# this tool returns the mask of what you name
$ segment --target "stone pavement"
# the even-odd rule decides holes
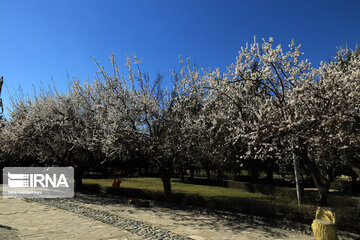
[[[65,200],[51,200],[54,201],[62,201],[70,205],[77,205],[108,212],[125,219],[131,219],[187,237],[191,239],[202,240],[206,239],[213,240],[223,240],[227,239],[231,240],[266,239],[294,239],[305,240],[312,239],[311,236],[294,231],[280,229],[265,225],[260,222],[256,223],[251,223],[234,219],[230,217],[203,213],[198,211],[186,210],[156,206],[149,208],[137,208],[120,199],[112,199],[80,194],[73,199]],[[36,240],[55,239],[87,239],[91,240],[120,239],[147,239],[143,236],[140,236],[113,225],[104,223],[75,213],[39,203],[17,198],[3,198],[1,194],[0,199],[0,240],[7,239],[11,240],[22,239]]]
[[[67,200],[73,204],[84,206],[94,209],[104,211],[130,219],[139,220],[146,223],[169,230],[174,233],[187,236],[191,239],[202,240],[208,239],[211,240],[239,240],[266,239],[270,240],[291,239],[308,240],[313,238],[309,235],[292,230],[285,230],[270,226],[263,222],[254,220],[250,221],[235,216],[222,215],[206,212],[202,212],[197,209],[191,210],[178,209],[175,207],[168,207],[156,205],[149,208],[137,208],[132,205],[126,204],[126,199],[118,198],[111,198],[82,194],[78,194],[75,198]]]
[[[3,198],[1,195],[0,200],[0,240],[26,239],[33,240],[57,239],[61,240],[70,239],[82,239],[86,240],[95,239],[103,240],[108,239],[126,239],[130,240],[137,239],[144,239],[128,232],[107,224],[74,214],[70,212],[56,208],[36,203],[28,202],[23,199],[13,198]]]

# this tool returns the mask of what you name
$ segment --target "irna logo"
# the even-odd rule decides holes
[[[73,167],[5,167],[3,170],[3,193],[4,197],[36,198],[70,198],[74,196],[74,171]]]
[[[60,174],[58,177],[57,174],[12,174],[8,171],[8,186],[11,187],[44,187],[42,188],[49,187],[49,186],[54,188],[65,187],[69,187],[69,185],[64,174]]]

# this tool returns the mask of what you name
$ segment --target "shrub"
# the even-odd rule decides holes
[[[359,222],[360,216],[360,208],[358,207],[344,207],[342,208],[338,208],[336,211],[336,224],[338,229],[345,230],[351,232],[360,233],[360,220]]]
[[[335,180],[336,181],[330,183],[330,188],[335,189],[339,191],[343,191],[343,186],[346,181],[344,180],[339,179]]]

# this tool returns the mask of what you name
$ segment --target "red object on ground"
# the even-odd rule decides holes
[[[347,179],[347,182],[351,182],[351,179]]]
[[[121,182],[122,181],[117,178],[115,178],[113,183],[112,186],[114,188],[119,188],[121,183]]]

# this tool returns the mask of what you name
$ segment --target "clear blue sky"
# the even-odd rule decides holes
[[[66,90],[68,81],[67,75],[83,80],[87,75],[92,79],[97,69],[90,56],[109,66],[109,56],[113,51],[117,56],[119,64],[124,65],[124,55],[134,53],[143,58],[143,69],[153,75],[157,72],[163,73],[166,79],[170,78],[169,69],[178,68],[178,55],[189,57],[200,67],[224,67],[234,61],[238,51],[247,42],[252,42],[254,34],[259,38],[273,36],[276,42],[286,46],[292,39],[301,44],[306,57],[317,67],[321,60],[327,60],[334,56],[337,46],[346,46],[353,48],[360,42],[360,0],[312,0],[296,1],[286,0],[240,1],[220,0],[216,1],[204,0],[141,0],[116,1],[112,0],[0,0],[0,75],[4,76],[5,85],[10,92],[3,88],[2,96],[5,105],[9,106],[9,93],[21,86],[25,93],[32,93],[33,86],[39,87],[41,82],[45,85],[51,84],[51,77],[60,90]]]

